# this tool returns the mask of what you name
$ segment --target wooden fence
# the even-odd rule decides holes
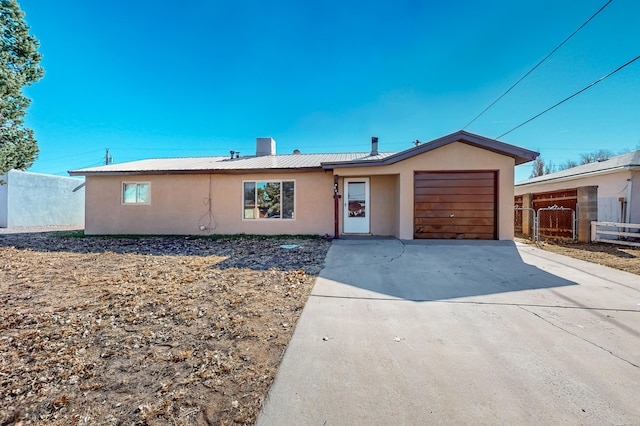
[[[528,208],[524,208],[524,201],[522,195],[515,196],[514,231],[518,234],[523,233],[529,235],[540,236],[548,238],[576,238],[576,227],[575,218],[578,209],[577,198],[577,189],[568,189],[562,190],[532,194],[531,202]],[[524,221],[524,215],[530,215],[529,226],[528,230],[523,229]],[[537,222],[538,229],[534,226]],[[527,211],[533,208],[533,212]]]

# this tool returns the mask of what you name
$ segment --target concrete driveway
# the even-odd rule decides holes
[[[470,242],[458,241],[404,242],[396,240],[336,240],[329,251],[326,264],[305,307],[258,421],[257,425],[543,424],[640,424],[640,277],[511,242]]]

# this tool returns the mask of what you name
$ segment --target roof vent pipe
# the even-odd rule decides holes
[[[371,156],[377,156],[378,154],[378,137],[372,136],[371,141],[372,141]]]

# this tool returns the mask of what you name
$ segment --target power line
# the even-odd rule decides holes
[[[606,7],[613,1],[611,0],[607,0],[609,1],[605,4],[594,14],[563,41],[541,60],[532,68],[511,86],[494,101],[474,118],[462,128],[464,130],[491,108],[506,95],[516,86],[528,76],[539,66],[558,50],[562,46],[570,39],[593,19]]]
[[[88,155],[93,154],[97,152],[101,152],[101,150],[99,149],[93,149],[95,150],[80,152],[75,152],[72,154],[67,153],[63,155],[57,156],[49,156],[45,155],[46,161],[53,161],[63,159],[69,160],[70,159],[76,158],[85,157]],[[44,152],[42,151],[39,153],[41,154]]]
[[[558,106],[588,89],[624,68],[639,59],[640,59],[640,56],[638,56],[623,65],[612,71],[578,91],[543,111],[508,131],[502,134],[494,139],[499,139],[506,135],[530,122]]]

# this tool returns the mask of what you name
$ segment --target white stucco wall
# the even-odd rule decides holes
[[[0,228],[7,228],[7,215],[8,211],[7,206],[7,197],[8,191],[7,178],[7,174],[0,176]]]
[[[5,199],[4,203],[0,205],[0,226],[10,228],[32,226],[55,226],[59,225],[80,226],[84,225],[84,179],[48,175],[12,170],[2,179],[5,183],[0,188],[0,200]]]

